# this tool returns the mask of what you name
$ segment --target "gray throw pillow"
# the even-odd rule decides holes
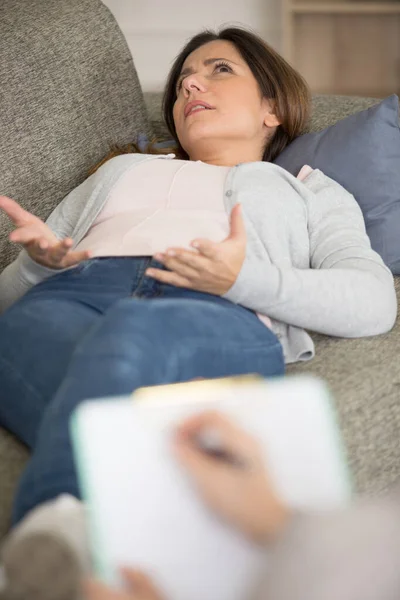
[[[399,100],[396,95],[392,95],[373,107],[350,116],[317,133],[310,133],[297,138],[273,161],[296,176],[302,166],[307,164],[322,171],[354,195],[362,210],[368,235],[373,249],[378,252],[394,274],[400,274],[400,151]]]

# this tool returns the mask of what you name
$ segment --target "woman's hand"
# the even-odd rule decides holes
[[[84,596],[85,600],[162,600],[162,598],[149,579],[143,573],[135,571],[131,569],[123,569],[123,574],[129,591],[124,592],[116,591],[111,589],[107,586],[95,580],[91,579],[84,582]]]
[[[221,517],[243,532],[247,537],[259,543],[265,543],[275,538],[285,526],[290,514],[274,491],[267,473],[260,448],[254,439],[219,413],[207,412],[195,416],[185,421],[178,429],[175,444],[175,449],[177,457],[194,481],[203,500]],[[223,450],[223,457],[214,456],[201,449],[198,436],[210,431],[216,435]]]
[[[41,220],[24,209],[15,201],[5,196],[0,196],[0,207],[8,216],[14,224],[16,228],[9,236],[10,241],[20,244],[24,247],[31,258],[36,262],[44,266],[54,269],[62,269],[74,266],[91,257],[88,251],[75,252],[70,250],[74,242],[69,238],[60,241],[46,224]]]
[[[241,212],[241,206],[236,204],[231,213],[231,223],[229,236],[222,242],[218,243],[203,239],[195,240],[190,245],[196,249],[192,251],[179,248],[171,248],[164,254],[156,254],[154,258],[163,264],[169,271],[151,268],[146,271],[147,275],[161,282],[179,287],[187,288],[216,295],[223,295],[230,289],[237,279],[246,255],[246,232]]]

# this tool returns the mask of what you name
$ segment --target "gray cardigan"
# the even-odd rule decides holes
[[[274,330],[281,342],[287,363],[314,357],[314,345],[306,329],[339,337],[360,337],[380,334],[392,329],[396,318],[397,305],[392,274],[377,253],[371,249],[360,208],[352,195],[317,169],[301,182],[277,165],[265,162],[249,162],[231,167],[225,180],[224,199],[228,214],[236,203],[241,202],[247,234],[247,249],[245,262],[235,283],[225,296],[229,300],[269,316]],[[67,196],[52,213],[47,222],[58,238],[71,237],[76,245],[81,241],[105,204],[111,190],[125,173],[144,161],[153,160],[156,175],[158,159],[175,159],[173,154],[159,156],[142,154],[127,154],[111,159]],[[24,294],[29,288],[57,272],[37,264],[22,250],[17,259],[0,274],[0,312],[4,310]]]

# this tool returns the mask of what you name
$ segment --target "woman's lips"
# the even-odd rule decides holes
[[[202,108],[195,108],[197,109],[193,109],[188,113],[187,117],[188,117],[193,114],[201,111],[204,111],[202,112],[207,111],[212,109]]]
[[[193,112],[197,112],[197,110],[211,110],[215,107],[213,107],[206,102],[205,102],[201,100],[193,100],[189,102],[185,105],[184,112],[184,116],[186,117]],[[195,107],[203,107],[205,108],[201,108],[195,109]]]

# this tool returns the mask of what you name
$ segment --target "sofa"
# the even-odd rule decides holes
[[[90,168],[106,154],[111,145],[128,143],[140,133],[166,140],[170,138],[161,117],[161,96],[157,93],[143,93],[127,43],[112,14],[99,0],[1,0],[0,10],[0,193],[12,197],[41,218],[45,218],[68,192],[84,180]],[[400,348],[400,329],[398,321],[390,333],[367,339],[341,339],[312,334],[316,344],[316,356],[312,361],[289,366],[288,373],[312,373],[326,380],[331,389],[357,491],[361,493],[380,493],[400,478],[400,371],[397,364]],[[0,539],[9,527],[12,496],[18,478],[30,452],[4,428],[0,428]],[[376,99],[315,95],[309,131],[317,131],[348,115],[376,104]],[[15,257],[18,249],[7,241],[11,226],[4,214],[0,214],[0,271]],[[400,278],[396,278],[396,290],[400,291]]]

